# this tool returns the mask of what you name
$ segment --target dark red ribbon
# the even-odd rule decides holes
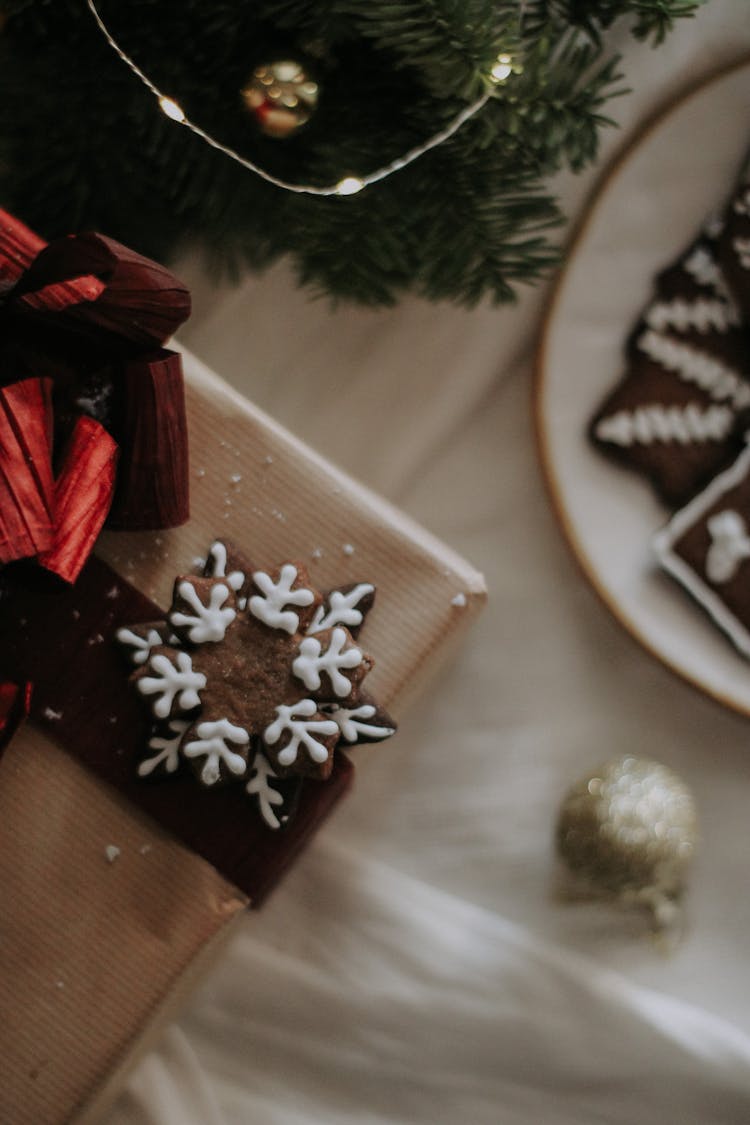
[[[190,771],[162,783],[139,780],[134,772],[149,733],[144,711],[128,679],[128,670],[112,637],[119,626],[164,618],[163,611],[96,557],[90,558],[75,585],[58,591],[37,587],[31,570],[29,586],[17,575],[4,574],[5,594],[0,621],[0,678],[35,682],[30,717],[47,735],[225,875],[257,904],[271,889],[350,785],[354,771],[348,759],[338,754],[333,774],[326,783],[305,780],[295,814],[285,828],[274,831],[267,827],[241,785],[209,790],[199,785]]]
[[[146,530],[176,526],[188,518],[187,430],[180,356],[160,346],[190,314],[189,291],[164,267],[99,234],[80,234],[46,244],[14,217],[0,210],[0,564],[32,557],[67,581],[73,582],[90,553],[104,521],[121,529]]]

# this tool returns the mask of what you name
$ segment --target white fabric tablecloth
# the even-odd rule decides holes
[[[713,705],[659,666],[628,638],[586,587],[562,541],[542,489],[530,424],[531,363],[546,289],[529,292],[515,308],[466,311],[409,300],[387,313],[328,308],[295,290],[285,264],[234,289],[212,287],[196,262],[186,261],[181,272],[194,289],[196,311],[182,338],[189,348],[307,441],[400,504],[486,571],[492,601],[464,651],[402,725],[397,743],[359,750],[357,789],[261,913],[248,915],[238,936],[160,1047],[143,1060],[106,1125],[320,1125],[324,1122],[621,1125],[750,1122],[750,985],[746,966],[750,913],[750,723]],[[688,936],[671,957],[659,953],[631,918],[605,907],[560,905],[553,892],[552,831],[559,798],[567,786],[604,758],[626,751],[656,757],[671,765],[691,784],[699,804],[703,841],[690,892]],[[696,19],[685,23],[655,52],[620,35],[632,92],[612,107],[624,129],[605,136],[600,166],[661,101],[750,46],[749,0],[712,0]],[[596,174],[560,178],[560,192],[571,215],[581,211]]]

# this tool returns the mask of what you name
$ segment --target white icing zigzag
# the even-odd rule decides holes
[[[186,758],[204,757],[205,761],[200,776],[203,783],[209,786],[219,782],[222,764],[232,775],[239,776],[246,774],[247,762],[244,755],[233,750],[233,746],[242,749],[249,744],[250,738],[247,730],[223,718],[217,721],[205,721],[198,724],[195,730],[197,737],[184,745],[182,751]]]
[[[129,651],[129,656],[133,664],[137,666],[145,664],[151,654],[152,649],[162,644],[162,638],[156,629],[149,628],[143,638],[132,630],[124,627],[117,630],[115,639]]]
[[[284,805],[284,799],[282,793],[271,785],[270,780],[279,778],[263,753],[259,750],[255,756],[251,770],[251,776],[245,788],[249,796],[256,796],[260,813],[263,819],[270,828],[278,829],[286,818],[278,816],[274,809]]]
[[[185,581],[178,585],[178,594],[194,612],[192,614],[175,611],[168,615],[169,623],[176,628],[186,627],[188,639],[192,644],[217,643],[224,639],[228,625],[235,619],[236,613],[234,609],[223,604],[230,598],[229,586],[219,583],[210,589],[208,606],[202,602],[197,591],[189,582]]]
[[[624,447],[636,444],[651,444],[655,442],[675,442],[685,444],[723,440],[730,432],[734,423],[734,415],[727,406],[711,406],[704,410],[692,403],[684,407],[664,407],[657,404],[638,408],[631,412],[623,410],[600,420],[595,429],[596,438]]]
[[[682,267],[693,279],[697,284],[712,287],[721,298],[732,300],[726,286],[722,273],[714,258],[704,246],[698,246],[682,261]]]
[[[260,593],[251,597],[248,602],[248,607],[251,613],[270,627],[281,629],[291,634],[295,633],[299,626],[299,615],[293,610],[285,608],[289,606],[307,607],[314,602],[315,596],[311,590],[303,587],[293,588],[298,575],[297,569],[292,563],[286,563],[281,569],[278,580],[274,581],[267,573],[258,571],[253,574],[253,580]]]
[[[745,269],[750,269],[750,239],[747,238],[735,237],[732,242],[732,247],[737,255],[741,267]]]
[[[224,543],[217,540],[211,546],[209,550],[209,563],[207,571],[207,575],[211,577],[225,577],[229,586],[236,592],[240,590],[245,581],[245,574],[241,571],[237,570],[227,574],[227,550]]]
[[[654,302],[647,311],[645,319],[650,328],[660,332],[671,328],[683,333],[691,328],[703,334],[713,331],[724,333],[731,327],[739,324],[740,320],[736,307],[726,301],[718,299],[700,298],[692,301],[676,298],[668,302]]]
[[[351,627],[359,626],[363,619],[363,613],[357,607],[360,601],[368,595],[374,593],[374,586],[366,583],[360,583],[347,593],[335,590],[329,594],[327,611],[324,605],[319,606],[307,631],[308,636],[329,628],[337,624],[342,624]]]
[[[370,704],[365,704],[349,709],[337,706],[327,706],[326,711],[336,723],[346,741],[350,743],[355,743],[362,737],[373,739],[387,738],[395,732],[393,728],[366,721],[376,717],[376,707]]]
[[[274,746],[284,734],[289,733],[289,741],[278,754],[278,763],[285,768],[295,763],[301,746],[313,762],[324,763],[330,754],[323,740],[327,737],[338,734],[338,726],[333,720],[318,717],[318,705],[312,699],[304,699],[290,706],[283,704],[276,707],[277,718],[265,729],[263,737],[266,745]]]
[[[349,636],[346,630],[337,626],[332,630],[327,648],[324,649],[317,637],[307,637],[300,643],[298,654],[292,665],[293,674],[301,680],[309,690],[318,690],[321,686],[321,674],[327,674],[335,695],[341,698],[348,696],[352,690],[352,684],[342,670],[356,669],[363,661],[363,653],[355,646],[347,647]]]
[[[148,740],[148,748],[158,752],[154,755],[143,759],[138,766],[137,771],[139,777],[146,777],[153,773],[158,766],[162,765],[167,774],[175,773],[179,765],[179,748],[183,735],[190,725],[187,721],[176,719],[169,723],[167,729],[163,735],[154,735]]]
[[[732,509],[725,509],[708,520],[707,528],[712,540],[706,558],[706,574],[711,583],[720,584],[731,581],[744,559],[750,558],[750,538],[747,533],[747,525],[742,516]]]
[[[739,409],[750,405],[750,385],[740,378],[738,373],[722,362],[688,345],[673,340],[649,329],[640,336],[637,342],[638,348],[650,358],[685,381],[696,385],[718,401],[731,400],[732,407]]]
[[[175,652],[173,664],[168,654],[156,653],[151,656],[147,666],[154,675],[138,679],[135,686],[142,695],[156,696],[153,706],[153,713],[158,718],[167,718],[175,705],[182,713],[187,713],[200,705],[200,691],[206,687],[206,676],[193,670],[191,657],[185,652]]]

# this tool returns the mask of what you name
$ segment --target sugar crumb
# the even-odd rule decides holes
[[[461,608],[465,607],[467,604],[467,600],[466,596],[462,591],[454,596],[451,600],[451,605]]]
[[[55,721],[60,720],[63,716],[63,711],[56,711],[48,706],[43,709],[43,714],[46,719],[50,721]]]
[[[114,863],[121,853],[121,849],[113,844],[109,844],[104,849],[106,858],[109,863]]]
[[[352,556],[355,552],[355,547],[350,543],[345,543],[342,547],[343,553],[348,556]]]

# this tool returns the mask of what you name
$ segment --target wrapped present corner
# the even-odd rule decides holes
[[[107,639],[139,600],[164,610],[170,603],[175,575],[186,572],[212,542],[225,536],[265,567],[288,558],[301,559],[316,587],[324,590],[368,580],[378,595],[361,637],[375,660],[367,686],[397,717],[451,652],[486,598],[482,577],[450,549],[290,435],[188,354],[183,355],[190,450],[190,519],[178,527],[157,531],[105,531],[78,582],[65,591],[29,588],[32,623],[16,596],[0,605],[0,680],[19,682],[6,708],[19,719],[30,705],[32,719],[15,732],[0,761],[0,1119],[21,1125],[95,1119],[152,1033],[169,1015],[243,910],[263,898],[352,782],[353,766],[342,753],[328,782],[308,785],[294,820],[283,833],[269,832],[247,806],[232,803],[229,833],[207,794],[205,814],[179,812],[187,791],[168,781],[135,792],[128,737],[134,698]],[[397,740],[381,752],[407,754]],[[23,688],[27,680],[35,680],[31,700]]]

